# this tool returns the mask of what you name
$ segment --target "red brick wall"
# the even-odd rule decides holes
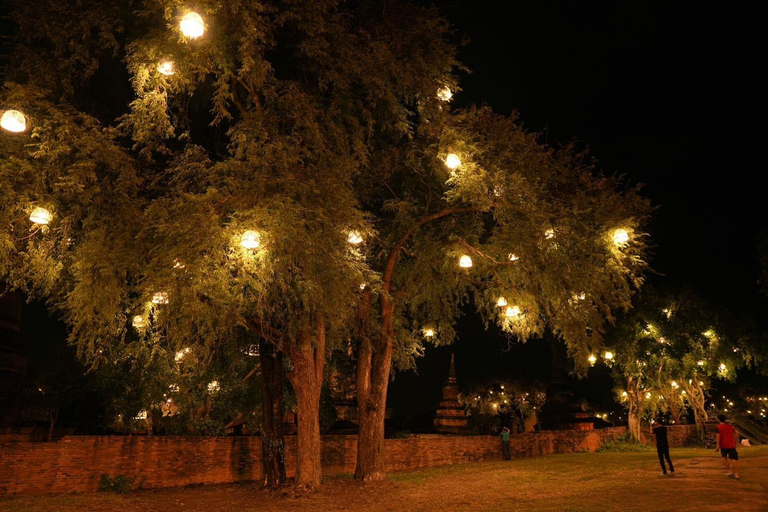
[[[119,437],[71,436],[54,443],[14,443],[0,444],[0,495],[81,492],[97,490],[101,474],[137,477],[137,483],[146,488],[153,488],[249,481],[258,481],[262,478],[260,437]],[[449,464],[502,459],[500,438],[493,436],[452,436],[430,435],[385,440],[385,460],[389,471],[411,470]],[[551,431],[512,436],[510,444],[513,457],[528,457],[559,453],[597,450],[604,440],[616,438],[627,430],[622,427],[589,431]],[[323,436],[323,470],[325,475],[349,474],[355,470],[356,436]],[[286,468],[290,477],[295,473],[296,437],[286,437]],[[675,447],[675,437],[670,433],[670,440]]]

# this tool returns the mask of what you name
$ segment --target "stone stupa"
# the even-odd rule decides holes
[[[455,371],[455,367],[454,354],[452,354],[448,379],[443,386],[442,395],[442,399],[439,404],[434,421],[435,430],[442,433],[459,434],[467,433],[468,420],[465,408],[458,400],[459,392]]]

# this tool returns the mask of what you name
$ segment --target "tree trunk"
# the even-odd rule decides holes
[[[365,482],[385,479],[385,470],[383,452],[386,402],[394,342],[393,305],[382,297],[382,333],[380,345],[374,352],[372,348],[372,341],[370,337],[363,337],[358,354],[358,369],[357,374],[358,404],[360,419],[358,442],[357,464],[355,472],[355,478]]]
[[[47,436],[47,441],[50,442],[53,440],[55,429],[59,413],[59,408],[58,406],[49,410],[49,428]]]
[[[641,429],[639,413],[640,407],[640,392],[639,385],[634,379],[630,377],[627,383],[627,393],[629,402],[628,413],[628,429],[630,437],[630,441],[639,443],[641,440]]]
[[[265,486],[282,484],[286,480],[283,420],[284,411],[283,398],[283,376],[282,353],[276,350],[272,344],[262,338],[259,342],[259,351],[261,363],[262,383],[262,461]]]
[[[706,422],[709,420],[705,405],[705,396],[703,391],[696,381],[689,384],[683,381],[683,386],[687,394],[688,401],[693,411],[699,439],[703,441],[706,440]]]
[[[286,351],[295,368],[288,376],[297,396],[298,424],[298,439],[296,485],[308,488],[316,488],[322,484],[322,450],[320,433],[319,410],[325,360],[325,322],[321,313],[314,314],[315,321],[313,326],[308,325],[300,331],[295,343],[286,344]]]

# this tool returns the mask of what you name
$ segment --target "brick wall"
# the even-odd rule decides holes
[[[212,484],[262,480],[260,437],[124,437],[70,436],[53,443],[0,443],[0,496],[48,493],[84,492],[97,490],[101,474],[137,477],[137,483],[146,488],[174,487],[195,484]],[[450,436],[428,435],[385,440],[385,461],[389,471],[411,470],[449,464],[501,459],[501,443],[496,436]],[[510,444],[513,457],[530,457],[550,454],[597,450],[603,441],[617,437],[627,430],[622,427],[588,431],[551,431],[512,436]],[[356,436],[323,436],[323,469],[325,476],[354,473],[356,457]],[[289,477],[295,473],[296,437],[290,435],[286,440],[286,467]],[[673,447],[677,438],[670,433]]]

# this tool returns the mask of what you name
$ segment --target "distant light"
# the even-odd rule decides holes
[[[612,236],[614,244],[618,247],[624,246],[628,243],[629,239],[629,233],[624,229],[621,228],[614,230]]]
[[[139,411],[135,418],[135,419],[140,420],[146,420],[147,418],[147,411],[145,410],[141,410],[143,411]]]
[[[428,328],[424,330],[424,336],[427,337],[434,337],[434,331],[432,328]]]
[[[582,291],[578,294],[574,294],[573,297],[574,300],[585,300],[586,298],[586,293]]]
[[[29,218],[33,223],[41,225],[48,225],[52,218],[50,211],[45,208],[41,207],[36,207],[32,212]]]
[[[220,386],[218,381],[217,380],[213,380],[207,385],[207,389],[209,393],[214,393],[220,390]]]
[[[454,170],[458,168],[461,164],[460,158],[455,153],[451,153],[447,155],[445,160],[445,164],[449,169]]]
[[[462,268],[469,268],[473,266],[473,263],[471,257],[467,255],[462,255],[460,259],[459,266]]]
[[[167,76],[171,76],[175,74],[174,63],[170,60],[163,60],[158,64],[157,69],[160,74]]]
[[[703,360],[699,360],[698,362],[697,360],[697,365],[700,366],[704,366],[705,362]]]
[[[175,258],[173,262],[174,263],[173,266],[174,269],[178,269],[180,270],[185,268],[186,266],[182,261],[177,258]]]
[[[363,239],[360,233],[355,231],[350,231],[348,234],[348,241],[350,244],[357,245],[361,244],[363,241]]]
[[[504,296],[498,298],[497,305],[499,307],[503,307],[507,306],[508,303]]]
[[[505,315],[508,318],[516,318],[520,316],[521,312],[520,308],[517,306],[511,306],[506,308]]]
[[[676,381],[672,380],[674,381],[671,381],[671,385],[673,389],[674,387],[676,390],[679,386]]]
[[[160,305],[163,304],[167,304],[169,303],[168,294],[165,292],[157,292],[153,295],[152,299],[152,303]]]
[[[257,249],[260,245],[261,237],[259,233],[255,231],[251,230],[246,230],[241,236],[240,245],[247,249]]]
[[[173,393],[175,393],[179,392],[180,387],[176,384],[170,384],[169,387],[169,391]]]
[[[201,37],[205,31],[205,26],[202,17],[197,13],[190,11],[181,19],[180,25],[180,29],[183,35],[193,39]]]
[[[0,119],[0,127],[9,132],[16,133],[20,133],[26,131],[26,118],[24,114],[17,110],[6,110]]]
[[[509,253],[508,257],[509,261],[514,262],[518,260],[519,260],[519,256],[513,253]]]
[[[606,351],[604,354],[604,358],[609,361],[613,360],[614,356],[613,352],[610,351]]]
[[[450,88],[448,86],[438,89],[437,94],[438,99],[442,101],[447,102],[451,100],[453,95],[453,94]]]
[[[590,365],[594,365],[596,363],[597,359],[597,357],[593,354],[591,354],[588,358]]]
[[[143,327],[145,325],[144,318],[142,315],[135,315],[132,320],[132,324],[135,328],[139,329]]]
[[[722,362],[719,366],[719,368],[721,371],[725,371],[727,368],[725,364],[723,363]]]
[[[362,283],[359,285],[359,289],[362,291],[365,290],[366,286],[366,283]]]
[[[706,338],[712,338],[715,336],[715,332],[711,329],[708,330],[702,333]]]
[[[647,398],[645,399],[650,399],[652,397],[652,393],[651,392],[647,392],[645,396]]]
[[[628,395],[629,394],[625,391],[622,392],[622,397],[627,397]]]
[[[555,233],[554,229],[550,228],[545,231],[545,238],[547,239],[551,239],[555,237]]]

